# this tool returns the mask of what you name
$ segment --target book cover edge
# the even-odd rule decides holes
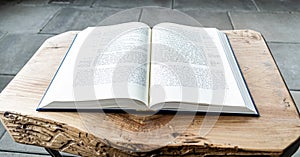
[[[36,109],[36,111],[42,111],[44,110],[43,107],[40,107],[41,104],[51,85],[56,76],[62,65],[65,60],[65,59],[73,45],[78,35],[79,34],[76,34],[73,40],[72,41],[72,42],[67,51],[64,57],[55,73],[51,81],[42,97]]]

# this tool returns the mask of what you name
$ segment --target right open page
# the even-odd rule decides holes
[[[162,109],[165,110],[175,110],[213,112],[235,113],[258,114],[256,110],[235,58],[225,34],[213,28],[207,28],[193,27],[169,23],[163,23],[155,26],[152,30],[152,42],[151,65],[149,96],[150,98],[150,108],[154,110]]]

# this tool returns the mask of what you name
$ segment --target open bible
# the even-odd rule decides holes
[[[78,33],[75,38],[37,108],[38,111],[49,110],[103,109],[114,110],[157,111],[161,110],[180,111],[213,112],[246,114],[259,115],[242,75],[226,34],[214,28],[204,28],[187,26],[170,23],[162,23],[151,28],[146,24],[138,22],[131,22],[110,26],[90,27]]]

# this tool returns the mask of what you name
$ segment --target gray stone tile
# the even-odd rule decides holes
[[[87,6],[89,7],[93,4],[94,0],[70,0],[66,1],[56,0],[49,0],[49,4],[64,5],[83,6]]]
[[[300,157],[300,146],[297,151],[291,156],[293,157]]]
[[[6,86],[13,78],[14,76],[1,75],[0,73],[0,94],[1,92]]]
[[[14,5],[19,3],[22,1],[20,0],[0,0],[0,5],[2,6],[6,5],[6,6],[10,5]]]
[[[67,1],[57,0],[52,0],[22,0],[22,2],[18,5],[39,6],[47,6],[45,5],[52,6],[63,6],[61,7],[70,6],[84,6],[89,7],[93,4],[94,0],[71,0]]]
[[[27,152],[43,154],[48,154],[46,150],[44,148],[36,146],[21,144],[18,143],[13,141],[13,140],[10,136],[8,132],[6,132],[3,136],[0,141],[0,150],[5,151],[23,152]]]
[[[7,32],[4,32],[0,31],[0,41],[1,39],[6,33]]]
[[[300,57],[300,53],[299,48],[300,50],[300,44],[288,44],[274,43],[270,43],[268,44],[277,64],[286,82],[289,89],[300,89],[300,63],[299,61]]]
[[[82,6],[91,6],[93,4],[94,0],[74,0],[71,4],[71,5]]]
[[[120,9],[106,8],[63,8],[55,17],[50,20],[50,22],[46,25],[42,31],[42,33],[61,33],[66,31],[75,30],[81,30],[87,27],[91,26],[95,26],[107,17],[108,17],[121,10]]]
[[[18,151],[18,155],[24,155],[28,154],[32,155],[37,154],[44,155],[48,155],[49,157],[49,153],[42,147],[30,145],[22,144],[18,143],[14,141],[13,140],[10,136],[8,132],[5,132],[3,136],[0,140],[0,157],[4,151],[16,152],[17,153]],[[59,152],[62,154],[60,155],[74,157],[77,155],[75,155],[63,152]],[[30,154],[30,153],[34,153],[35,154]],[[10,155],[10,153],[7,154]],[[14,155],[13,153],[12,155]]]
[[[183,13],[177,10],[173,10],[168,8],[156,7],[146,7],[144,8],[143,8],[141,17],[140,21],[145,23],[152,27],[157,24],[164,22],[170,22],[175,23],[188,25],[195,26],[200,26],[199,22],[194,19],[186,14]]]
[[[212,11],[229,11],[236,10],[251,11],[255,11],[256,9],[255,5],[249,0],[206,0],[193,0],[195,1],[189,0],[174,0],[174,7],[175,9],[184,8],[194,8]]]
[[[6,130],[1,121],[0,122],[0,141],[1,139],[5,133],[6,131]]]
[[[24,153],[10,152],[0,152],[0,156],[5,157],[49,157],[49,155],[45,155],[33,154]]]
[[[112,15],[106,18],[96,25],[110,25],[123,23],[130,22],[137,22],[141,13],[141,8],[132,8],[134,9],[129,9],[123,10]]]
[[[67,5],[71,4],[73,0],[49,0],[49,4],[54,4],[63,5]]]
[[[256,3],[258,7],[261,11],[300,11],[300,1],[298,0],[255,0]]]
[[[300,14],[298,13],[252,13],[234,12],[230,12],[231,19],[233,23],[234,29],[252,29],[260,32],[263,34],[267,41],[290,42],[299,42],[300,40],[300,32],[299,28],[300,22]]]
[[[197,20],[200,24],[201,26],[208,27],[213,27],[217,28],[221,30],[229,30],[233,29],[229,18],[226,12],[219,12],[205,11],[197,9],[180,9],[180,11],[181,11],[192,17]]]
[[[172,4],[172,1],[170,0],[97,0],[99,1],[95,1],[95,4],[94,2],[93,7],[104,7],[121,8],[131,8],[145,6],[157,6],[171,8]]]
[[[299,112],[300,114],[300,91],[291,91],[292,96],[295,102]],[[300,156],[300,153],[298,150],[299,154]]]
[[[0,29],[1,31],[5,31],[11,33],[22,33],[27,32],[36,33],[40,31],[40,30],[50,19],[58,10],[60,8],[56,7],[48,7],[26,6],[12,6],[8,7],[2,6],[0,8]]]
[[[40,6],[47,5],[50,0],[22,0],[20,3],[20,5],[29,5]]]
[[[0,74],[16,74],[24,65],[42,44],[44,40],[50,37],[50,35],[34,34],[8,34],[0,40]]]
[[[292,96],[295,102],[299,112],[300,114],[300,91],[291,91]],[[299,157],[300,155],[300,146],[297,151],[291,156],[293,157]]]

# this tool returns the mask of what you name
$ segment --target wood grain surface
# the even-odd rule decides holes
[[[169,155],[205,156],[210,155],[268,155],[277,156],[291,153],[299,146],[300,136],[300,120],[296,107],[265,42],[260,33],[249,30],[235,30],[233,31],[225,31],[228,35],[242,72],[258,109],[261,117],[237,116],[199,115],[179,114],[161,114],[153,115],[118,113],[84,112],[39,112],[35,110],[57,69],[74,37],[77,32],[67,32],[53,37],[47,40],[17,75],[2,92],[0,96],[0,117],[8,132],[15,141],[21,143],[41,146],[84,156],[110,155],[123,156],[158,155],[158,156]]]

